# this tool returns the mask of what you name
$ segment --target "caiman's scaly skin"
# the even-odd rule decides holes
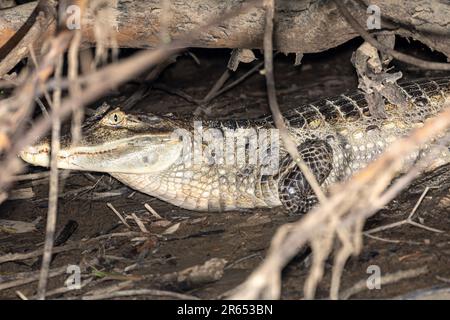
[[[107,172],[130,187],[178,206],[192,210],[209,211],[218,211],[257,208],[269,208],[283,205],[289,212],[296,213],[307,211],[315,202],[315,197],[303,176],[282,148],[279,154],[279,169],[273,174],[264,174],[258,164],[229,165],[217,163],[211,164],[204,163],[187,165],[184,161],[180,161],[182,144],[178,138],[174,138],[173,131],[180,128],[192,131],[193,119],[174,119],[149,115],[137,115],[125,114],[117,109],[98,119],[90,118],[85,125],[83,141],[77,146],[71,146],[69,137],[62,138],[62,148],[58,156],[58,168]],[[440,111],[449,92],[450,77],[431,80],[422,80],[402,85],[402,92],[408,97],[409,107],[403,108],[390,104],[386,105],[387,117],[383,119],[371,117],[363,94],[343,95],[293,109],[284,114],[291,134],[297,143],[299,151],[325,190],[333,182],[347,179],[356,171],[364,167],[397,138],[405,135],[412,129],[422,125],[426,119],[435,115]],[[243,128],[274,128],[271,116],[256,120],[202,121],[203,129],[214,128],[221,130]],[[49,142],[45,140],[21,152],[21,157],[31,164],[49,166]],[[448,147],[440,148],[436,163],[440,165],[450,162],[450,155]],[[409,164],[430,150],[429,146],[410,157]]]

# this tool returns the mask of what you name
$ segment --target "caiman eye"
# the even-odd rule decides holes
[[[121,112],[114,112],[110,114],[108,118],[108,121],[110,125],[118,125],[122,123],[125,117],[123,113]]]

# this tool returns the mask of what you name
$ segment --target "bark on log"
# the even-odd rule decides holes
[[[274,47],[283,52],[311,53],[323,51],[337,46],[353,38],[358,36],[340,15],[333,3],[322,0],[277,0]],[[381,10],[382,25],[397,34],[419,40],[433,49],[441,52],[450,57],[450,3],[439,0],[413,0],[400,2],[391,0],[370,0],[370,4],[379,6]],[[162,15],[161,0],[144,1],[110,0],[110,4],[117,4],[116,38],[119,47],[148,48],[157,46],[160,42],[160,19]],[[222,25],[202,34],[197,40],[189,44],[194,47],[221,48],[262,48],[264,21],[264,9],[259,7],[228,21],[224,21]],[[169,16],[169,34],[172,39],[180,38],[190,30],[203,25],[215,17],[219,17],[231,8],[235,8],[245,1],[239,0],[220,1],[216,0],[171,0]],[[4,44],[28,17],[37,3],[33,2],[0,12],[0,46]],[[93,27],[95,20],[89,12],[82,27],[84,45],[93,45],[95,41]],[[365,26],[368,15],[364,7],[353,1],[349,8],[353,15]],[[387,21],[395,22],[395,26],[383,23]]]

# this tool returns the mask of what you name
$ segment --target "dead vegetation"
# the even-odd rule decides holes
[[[304,282],[304,298],[314,298],[330,255],[333,261],[328,297],[346,299],[363,290],[361,282],[344,291],[340,291],[342,274],[349,258],[361,252],[364,238],[389,228],[409,224],[433,233],[444,232],[414,221],[413,217],[428,188],[405,220],[363,232],[366,220],[378,212],[404,189],[427,167],[433,165],[433,159],[423,159],[410,168],[409,173],[394,181],[403,159],[422,146],[437,138],[448,144],[447,137],[440,137],[450,127],[450,97],[445,103],[447,107],[440,115],[394,144],[378,159],[345,183],[334,187],[328,196],[323,194],[289,138],[278,105],[274,79],[273,52],[295,53],[299,65],[303,54],[324,51],[360,35],[373,50],[371,58],[381,61],[371,72],[358,70],[360,77],[386,97],[386,86],[380,85],[389,73],[383,58],[393,59],[427,70],[450,71],[449,63],[428,61],[396,51],[388,40],[382,40],[382,35],[412,37],[450,57],[449,29],[450,7],[440,1],[413,0],[400,7],[392,1],[382,0],[370,2],[381,7],[383,31],[369,34],[361,24],[366,20],[365,1],[296,1],[229,1],[226,6],[217,6],[215,1],[201,0],[188,2],[154,1],[40,1],[4,9],[0,18],[0,86],[6,90],[0,97],[0,199],[33,197],[27,192],[9,192],[17,180],[45,181],[49,185],[47,221],[44,247],[36,250],[28,248],[25,253],[14,253],[4,248],[0,264],[24,261],[40,267],[40,271],[21,272],[0,277],[0,291],[13,288],[38,281],[38,290],[29,297],[18,291],[18,297],[42,299],[63,295],[73,290],[61,285],[49,291],[48,282],[66,272],[66,266],[50,268],[55,255],[73,250],[81,251],[114,249],[118,241],[131,242],[138,252],[137,262],[126,257],[101,254],[101,259],[120,264],[112,272],[95,269],[100,263],[98,256],[79,262],[84,277],[81,287],[91,288],[75,298],[100,299],[136,296],[180,298],[187,299],[196,298],[196,288],[221,279],[227,267],[258,256],[253,253],[236,261],[228,261],[214,257],[203,263],[162,274],[138,275],[130,273],[156,261],[147,261],[159,241],[165,241],[188,223],[182,219],[171,219],[147,205],[147,214],[126,213],[108,203],[109,209],[127,231],[119,232],[104,230],[105,234],[68,242],[77,227],[70,223],[57,232],[58,198],[70,196],[69,192],[61,193],[70,173],[57,171],[55,157],[51,159],[50,172],[18,176],[25,168],[16,155],[22,148],[51,131],[52,150],[58,150],[61,122],[70,117],[75,144],[78,140],[84,113],[91,115],[94,111],[89,107],[116,88],[146,72],[144,82],[152,83],[187,47],[220,48],[235,48],[227,69],[203,99],[194,99],[184,92],[160,84],[159,88],[193,103],[199,112],[205,112],[213,99],[237,86],[264,65],[268,102],[286,148],[303,172],[320,199],[320,205],[300,220],[280,226],[273,238],[265,259],[243,284],[213,297],[254,299],[258,298],[275,299],[282,297],[282,270],[308,244],[312,251],[310,271]],[[77,198],[103,184],[103,191],[89,197],[99,199],[128,192],[91,176],[93,185],[76,190]],[[427,268],[421,267],[385,275],[381,281],[386,284],[427,273]],[[63,9],[76,5],[81,14],[81,29],[69,30],[67,21],[74,18]],[[227,84],[231,74],[244,63],[254,63],[253,67],[232,83]],[[153,48],[136,52],[131,56],[118,58],[118,47]],[[248,49],[264,49],[264,63],[255,63]],[[1,228],[20,230],[33,227],[9,223]],[[145,96],[147,87],[143,85],[132,99],[137,101]],[[35,104],[42,108],[41,114],[36,117]],[[374,111],[383,113],[383,105],[376,105]],[[105,279],[117,282],[99,287]],[[433,14],[417,8],[432,8]],[[94,55],[87,47],[95,45]],[[25,57],[28,65],[19,65]],[[136,29],[144,24],[150,28]],[[194,294],[179,293],[193,290]]]

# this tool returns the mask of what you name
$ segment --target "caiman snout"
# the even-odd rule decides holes
[[[152,138],[143,136],[136,137],[117,140],[99,145],[87,146],[82,145],[78,146],[62,146],[57,155],[57,167],[61,169],[92,171],[114,173],[147,173],[165,170],[168,166],[172,165],[179,156],[182,145],[168,142],[154,142]],[[50,162],[50,146],[48,142],[43,142],[32,146],[26,147],[19,155],[24,161],[34,165],[48,167]]]
[[[101,120],[91,121],[83,128],[83,137],[79,143],[73,145],[70,135],[61,136],[61,147],[57,155],[57,166],[61,169],[78,170],[115,173],[132,173],[137,174],[157,172],[165,170],[177,161],[180,156],[182,146],[178,138],[172,135],[174,128],[172,123],[156,117],[143,115],[139,117],[123,113],[119,108],[105,115]],[[19,155],[25,161],[33,165],[49,167],[51,150],[50,140],[46,138],[32,146],[24,148]]]
[[[49,167],[50,144],[47,140],[36,144],[36,145],[26,147],[18,154],[24,161],[29,163],[33,165],[40,166]]]

